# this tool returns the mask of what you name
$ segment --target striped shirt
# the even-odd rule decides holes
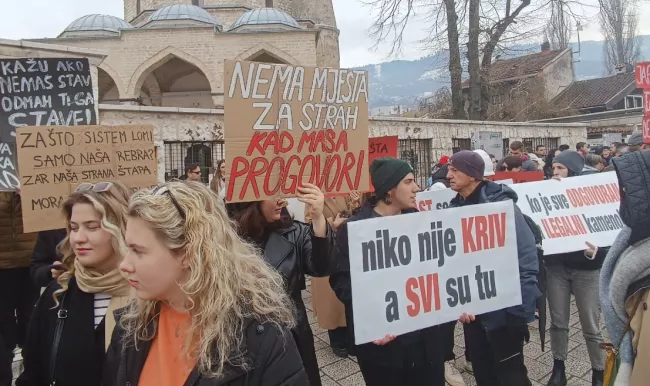
[[[95,293],[94,296],[94,321],[95,329],[100,324],[106,315],[108,306],[111,299],[111,295],[100,293]]]

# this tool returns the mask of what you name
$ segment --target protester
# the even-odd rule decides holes
[[[189,181],[201,181],[201,169],[198,163],[190,163],[185,165],[184,175],[179,178],[180,180]]]
[[[492,165],[496,163],[496,159],[492,158],[495,157],[488,154],[483,150],[479,149],[473,151],[478,154],[483,160],[485,164],[484,177],[487,177],[495,175],[495,171]]]
[[[576,150],[581,156],[586,157],[587,154],[589,154],[589,146],[587,143],[583,142],[578,142],[576,145]]]
[[[545,256],[547,275],[547,296],[551,319],[550,336],[554,362],[553,371],[547,385],[552,386],[565,386],[567,381],[565,365],[568,355],[569,330],[571,294],[574,295],[583,334],[592,366],[592,385],[602,385],[604,364],[604,353],[598,346],[604,341],[599,327],[600,313],[598,294],[598,279],[603,261],[607,252],[606,248],[595,248],[593,244],[587,243],[587,250]],[[577,176],[581,175],[585,160],[580,153],[573,151],[565,151],[555,158],[553,164],[554,178],[558,179]]]
[[[30,271],[31,277],[37,287],[47,287],[52,280],[57,278],[64,271],[60,269],[62,256],[57,246],[63,241],[67,233],[67,229],[57,229],[39,232],[31,260],[30,267]]]
[[[217,164],[214,175],[210,183],[210,187],[220,198],[225,199],[226,190],[227,186],[227,171],[226,166],[225,159],[221,159]]]
[[[494,154],[489,154],[489,156],[491,161],[492,167],[492,169],[491,169],[493,173],[497,171],[498,160],[497,159]],[[488,170],[488,168],[486,165],[486,170]]]
[[[286,200],[280,199],[245,203],[229,204],[228,208],[237,223],[240,234],[263,250],[265,261],[279,271],[285,279],[287,291],[295,303],[298,312],[297,325],[292,331],[302,358],[311,386],[321,385],[313,338],[301,292],[305,287],[305,275],[316,277],[324,277],[329,275],[334,265],[336,257],[335,237],[323,213],[324,195],[316,185],[306,184],[297,188],[298,194],[297,198],[309,207],[311,226],[288,218],[282,221],[281,217],[286,205]]]
[[[600,173],[606,166],[604,161],[602,157],[598,155],[594,154],[588,154],[585,158],[584,167],[580,175],[584,175]]]
[[[608,146],[603,146],[601,156],[603,159],[607,167],[608,166],[609,166],[612,155],[611,148]]]
[[[613,161],[617,173],[621,200],[619,212],[624,225],[609,250],[600,274],[600,298],[606,327],[613,346],[617,351],[620,364],[612,384],[619,386],[646,386],[650,377],[650,312],[648,308],[650,285],[650,185],[639,181],[650,181],[650,149],[638,152],[634,152]]]
[[[513,156],[509,156],[504,159],[502,165],[505,171],[517,172],[521,171],[522,165],[522,161],[520,157]]]
[[[629,153],[630,149],[628,145],[626,144],[618,144],[615,149],[613,157],[610,161],[614,159],[615,158],[619,158]],[[612,161],[610,164],[602,171],[607,172],[614,171],[615,169]]]
[[[570,149],[570,146],[566,144],[562,144],[561,146],[560,144],[559,151],[562,152]]]
[[[68,386],[98,386],[102,384],[101,376],[105,351],[108,347],[115,322],[112,311],[127,304],[129,291],[128,281],[121,275],[118,268],[126,249],[123,239],[126,223],[126,211],[131,191],[119,182],[100,182],[95,184],[81,184],[63,204],[63,214],[67,222],[67,234],[61,246],[63,273],[45,289],[35,308],[23,353],[24,370],[16,382],[16,386],[44,386],[57,384]]]
[[[336,296],[329,283],[329,276],[321,278],[313,278],[311,281],[311,289],[313,310],[320,327],[328,330],[328,334],[330,346],[333,352],[336,356],[344,358],[348,356],[348,352],[347,348],[348,344],[346,323],[345,318],[345,310],[344,306]],[[334,232],[349,218],[352,212],[360,206],[361,196],[358,192],[353,192],[346,196],[340,196],[325,198],[323,213],[328,223]],[[305,206],[305,222],[309,223],[311,220],[311,215],[309,206]]]
[[[521,212],[515,204],[515,218],[517,234],[517,244],[522,300],[521,305],[508,308],[476,316],[464,314],[459,318],[464,324],[468,350],[471,358],[474,375],[478,386],[522,386],[531,385],[524,362],[523,345],[529,340],[528,323],[534,321],[536,300],[540,293],[537,286],[538,263],[536,242],[533,234]],[[450,157],[448,178],[452,189],[459,194],[451,201],[451,207],[457,207],[509,200],[516,202],[518,196],[509,187],[484,179],[485,163],[481,157],[470,151],[461,151]]]
[[[559,149],[551,149],[548,153],[544,160],[544,165],[543,170],[545,179],[549,179],[552,178],[553,174],[553,169],[552,167],[553,159],[558,156],[561,152]]]
[[[545,158],[547,154],[545,145],[537,145],[535,149],[535,153],[539,159],[543,159]]]
[[[644,141],[643,134],[639,132],[635,132],[631,134],[627,141],[628,146],[628,150],[631,152],[650,149],[650,141]]]
[[[3,338],[4,344],[0,346],[0,367],[11,366],[16,346],[24,347],[28,323],[34,304],[38,297],[38,290],[31,281],[29,268],[31,252],[37,235],[32,233],[23,233],[21,196],[13,192],[0,192],[0,231],[2,235],[0,242],[0,334]]]
[[[528,155],[524,151],[524,144],[520,141],[513,141],[510,145],[510,150],[509,155],[511,156],[520,157],[522,161],[522,167],[521,171],[537,171],[538,167],[536,163],[532,161]],[[503,158],[497,166],[497,170],[503,170]]]
[[[447,170],[447,164],[450,156],[444,156],[440,158],[440,159],[434,170],[435,170],[431,175],[428,182],[429,188],[436,184],[441,184],[445,187],[449,187],[449,184],[446,178]]]
[[[261,258],[254,244],[247,243],[238,236],[223,206],[218,203],[217,196],[201,183],[191,181],[186,184],[174,182],[159,186],[151,191],[142,190],[134,194],[128,207],[128,223],[125,237],[129,250],[120,267],[139,299],[118,312],[118,327],[114,331],[106,362],[103,386],[137,385],[142,386],[174,385],[229,386],[239,385],[262,386],[295,386],[308,384],[298,351],[288,330],[294,323],[292,301],[284,290],[282,277]]]
[[[354,216],[341,226],[337,234],[338,256],[337,266],[330,278],[332,288],[345,307],[351,354],[356,355],[361,372],[367,386],[444,386],[444,349],[440,343],[440,327],[437,326],[401,335],[397,337],[388,335],[384,338],[371,343],[354,345],[354,321],[352,305],[352,295],[347,225],[351,222],[371,218],[416,212],[416,193],[420,190],[416,182],[411,166],[405,161],[389,157],[383,157],[373,161],[370,167],[370,174],[376,196],[369,199]]]

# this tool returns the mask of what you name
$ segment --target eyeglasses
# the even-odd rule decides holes
[[[153,190],[152,193],[155,196],[160,196],[166,194],[167,194],[176,208],[179,214],[183,220],[186,220],[186,215],[185,213],[176,199],[173,195],[170,189],[165,185],[161,185]]]
[[[83,192],[92,191],[98,193],[105,192],[109,190],[113,187],[113,183],[111,182],[99,182],[95,184],[89,183],[83,183],[77,186],[77,187],[74,192]]]

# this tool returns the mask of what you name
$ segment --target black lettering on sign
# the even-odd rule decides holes
[[[97,119],[89,63],[87,59],[49,58],[45,59],[0,59],[0,141],[7,143],[16,142],[16,128],[24,126],[58,126],[97,125]]]
[[[18,177],[16,160],[15,155],[15,143],[0,143],[0,191],[13,191],[20,186],[20,181]]]

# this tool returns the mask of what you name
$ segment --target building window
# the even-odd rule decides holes
[[[467,138],[452,138],[452,153],[454,154],[461,151],[462,150],[472,150],[472,148],[471,139]]]
[[[210,181],[213,170],[219,160],[224,159],[224,141],[189,142],[175,141],[173,142],[164,142],[165,168],[165,180],[167,181],[184,176],[185,166],[192,163],[197,163],[201,169],[201,181],[207,184]]]
[[[274,6],[274,1],[272,0],[266,0],[266,7],[269,8],[273,8]]]
[[[625,109],[630,109],[639,108],[643,107],[643,96],[641,95],[630,95],[625,97]]]
[[[431,149],[432,139],[399,139],[398,154],[399,158],[408,162],[409,162],[413,169],[416,180],[421,189],[427,187],[427,179],[431,171],[432,166],[431,153]]]
[[[534,151],[538,145],[542,145],[546,147],[547,151],[549,151],[552,149],[558,149],[560,144],[560,138],[556,137],[552,138],[542,138],[538,137],[536,138],[523,138],[522,141],[524,145],[525,149],[530,150],[530,152],[534,152]]]

